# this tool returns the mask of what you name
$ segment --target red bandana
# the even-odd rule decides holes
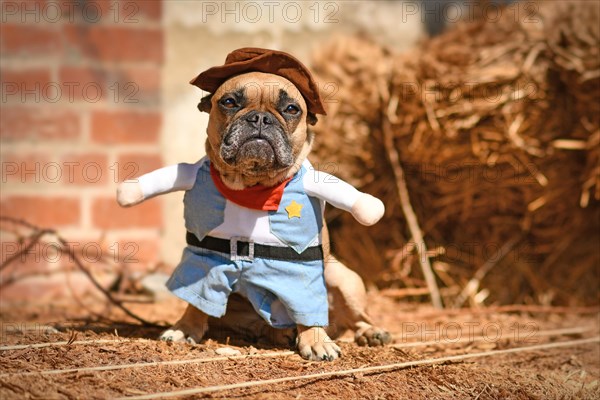
[[[229,188],[224,184],[218,171],[211,164],[210,167],[211,178],[219,191],[225,198],[241,206],[252,209],[268,211],[276,211],[281,201],[283,193],[285,187],[292,177],[275,186],[268,187],[261,185],[257,185],[241,190],[234,190]]]

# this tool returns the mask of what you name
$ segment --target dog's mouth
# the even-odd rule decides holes
[[[260,137],[253,138],[249,138],[240,145],[234,161],[238,165],[242,165],[252,171],[258,171],[272,168],[277,162],[277,158],[275,154],[275,150],[271,144],[267,139]]]
[[[246,129],[234,125],[225,136],[222,142],[220,151],[222,159],[228,164],[237,168],[242,169],[248,173],[260,173],[280,170],[289,167],[293,164],[293,160],[291,148],[285,135],[281,129],[271,129],[267,131],[263,130],[261,131]]]

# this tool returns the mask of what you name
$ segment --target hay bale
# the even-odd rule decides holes
[[[383,222],[371,228],[358,227],[349,215],[329,209],[327,217],[336,254],[365,277],[383,287],[424,287],[423,279],[398,200],[391,167],[383,141],[383,129],[390,129],[404,169],[412,203],[431,253],[440,286],[447,286],[445,303],[456,302],[456,295],[483,265],[490,269],[477,290],[469,295],[470,304],[480,304],[487,297],[490,302],[583,303],[598,302],[600,207],[600,168],[599,161],[600,119],[600,42],[598,5],[589,3],[562,4],[557,2],[540,6],[534,18],[518,20],[508,12],[495,22],[460,23],[440,37],[427,40],[409,53],[395,55],[368,39],[355,37],[338,38],[315,52],[312,65],[320,83],[336,82],[337,92],[323,93],[328,102],[328,116],[316,126],[318,140],[315,151],[318,166],[383,199],[388,208]]]

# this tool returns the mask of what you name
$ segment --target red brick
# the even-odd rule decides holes
[[[17,257],[17,259],[11,262],[8,267],[0,272],[0,279],[5,283],[9,283],[6,281],[11,281],[15,282],[27,276],[36,275],[41,275],[49,273],[54,265],[48,263],[42,253],[45,251],[51,251],[43,248],[44,244],[35,244],[35,245],[26,252],[28,253]],[[3,251],[12,251],[13,249],[12,244],[11,247],[5,248],[7,247],[2,248]],[[61,257],[61,255],[53,255],[50,257]]]
[[[109,88],[108,93],[111,101],[126,104],[159,105],[161,90],[160,86],[161,82],[160,69],[151,65],[150,67],[121,67],[111,70],[108,84]]]
[[[31,26],[35,26],[35,24],[48,23],[54,23],[59,21],[61,16],[58,12],[58,4],[54,5],[50,5],[47,3],[54,2],[53,0],[19,0],[17,1],[4,1],[0,2],[2,4],[1,8],[2,12],[2,23],[8,23],[12,22]]]
[[[67,253],[60,261],[60,266],[64,268],[77,268],[77,264],[74,260],[74,256],[94,273],[106,271],[106,267],[114,262],[116,253],[118,253],[118,249],[103,238],[99,240],[97,239],[86,238],[85,233],[80,234],[75,237],[68,238],[67,244],[73,255]]]
[[[1,157],[2,183],[14,183],[18,182],[23,183],[42,183],[46,181],[45,173],[44,168],[50,161],[48,154],[38,153],[21,153],[17,154],[13,153],[2,153]],[[50,170],[53,179],[54,173]]]
[[[57,261],[57,266],[61,268],[77,268],[76,264],[73,260],[73,255],[88,266],[94,272],[106,271],[106,265],[114,262],[116,252],[118,254],[118,248],[108,241],[103,236],[99,238],[90,236],[86,232],[82,232],[76,235],[72,235],[66,239],[68,248],[74,254],[72,255],[67,253]],[[97,270],[93,268],[98,267]]]
[[[59,78],[63,92],[63,96],[67,98],[69,102],[80,100],[86,101],[91,103],[95,103],[102,100],[107,101],[112,101],[108,98],[107,77],[108,73],[105,69],[86,67],[78,67],[66,66],[59,69]]]
[[[112,111],[99,110],[92,113],[92,123],[91,134],[94,141],[105,144],[124,143],[157,143],[159,138],[159,134],[161,123],[161,114],[157,112]]]
[[[6,266],[0,273],[3,284],[9,285],[2,288],[2,295],[4,295],[6,290],[18,285],[29,277],[34,276],[44,278],[59,268],[61,262],[68,257],[58,251],[60,244],[50,236],[44,236],[37,242],[32,244],[30,240],[22,241],[18,239],[13,234],[11,238],[3,238],[0,244],[0,262],[4,262],[10,258],[12,259],[11,263]],[[11,285],[10,281],[14,281]]]
[[[155,263],[159,261],[159,240],[146,238],[140,239],[127,237],[125,238],[120,238],[110,244],[111,254],[111,258],[114,257],[113,261],[116,262],[125,264],[129,268],[138,270],[146,268],[150,264]]]
[[[97,290],[89,278],[83,272],[75,271],[65,272],[54,273],[50,275],[40,275],[28,277],[2,289],[0,292],[0,301],[3,305],[7,305],[11,303],[16,303],[32,305],[33,304],[39,305],[48,304],[53,301],[65,301],[65,299],[70,299],[74,296],[80,297]],[[112,283],[116,278],[114,274],[106,273],[94,273],[96,279],[101,285],[106,287]]]
[[[162,165],[162,161],[159,154],[129,153],[120,154],[117,161],[118,173],[118,178],[119,182],[128,179],[132,179],[138,177],[143,174],[150,172],[161,167]]]
[[[154,0],[148,1],[142,0],[138,0],[134,2],[140,9],[135,11],[134,17],[138,15],[153,21],[160,21],[162,16],[162,0]],[[126,11],[131,12],[132,8],[130,7],[123,10]],[[121,3],[126,5],[123,7],[127,7],[127,1],[121,2]]]
[[[76,138],[80,135],[81,127],[80,115],[73,111],[62,108],[59,104],[45,107],[7,106],[3,106],[0,121],[0,137],[4,140],[31,139],[44,139],[71,140]]]
[[[114,62],[153,62],[160,65],[163,61],[163,31],[159,28],[139,28],[134,25],[130,27],[113,26],[107,25],[101,26],[75,25],[71,24],[63,26],[68,49],[88,58],[96,60]]]
[[[24,83],[29,85],[37,83],[45,84],[50,82],[50,71],[48,68],[26,69],[18,68],[20,69],[10,69],[6,68],[2,70],[2,82],[11,82]]]
[[[101,22],[103,19],[108,21],[110,16],[114,13],[114,7],[111,6],[112,1],[101,1],[56,1],[61,8],[61,15],[64,19],[64,22],[74,25],[75,24],[91,24]]]
[[[100,22],[120,24],[137,24],[147,22],[160,22],[162,15],[162,0],[96,0],[95,1],[77,2],[72,1],[68,2],[59,2],[63,10],[63,15],[67,21],[78,23],[95,23]]]
[[[111,177],[111,172],[108,166],[108,158],[106,154],[94,153],[83,153],[81,154],[68,154],[62,157],[61,164],[64,173],[60,182],[68,185],[72,184],[77,185],[102,185],[108,183]]]
[[[46,68],[41,69],[21,69],[17,70],[11,69],[4,69],[1,71],[2,91],[2,101],[3,105],[10,102],[17,103],[47,103],[49,99],[55,100],[56,95],[50,80],[50,71]]]
[[[56,241],[52,242],[44,241],[49,237],[45,237],[28,249],[31,242],[30,240],[21,241],[15,238],[12,240],[2,240],[0,244],[0,262],[4,263],[7,259],[12,258],[12,262],[5,267],[0,273],[1,279],[6,279],[7,277],[29,275],[37,273],[44,273],[50,271],[63,256],[56,250],[59,245]]]
[[[103,21],[126,24],[133,24],[142,23],[146,21],[157,22],[161,20],[162,14],[162,1],[158,0],[122,0],[117,3],[115,0],[99,0],[94,2],[102,8]]]
[[[15,24],[7,23],[0,26],[0,52],[2,56],[29,55],[38,56],[60,54],[62,51],[62,44],[60,31],[50,26],[27,24]]]
[[[4,216],[9,216],[15,218],[20,218],[42,227],[57,227],[71,225],[75,225],[79,223],[81,213],[79,200],[75,198],[54,196],[19,196],[15,195],[5,197],[0,200],[0,214]]]
[[[127,208],[123,208],[119,206],[115,198],[98,198],[93,201],[92,210],[92,217],[93,223],[96,227],[104,229],[135,228],[158,228],[162,226],[162,209],[160,199],[152,199],[138,205]]]
[[[75,273],[71,272],[67,281],[65,273],[55,274],[49,276],[45,275],[36,275],[22,279],[2,289],[0,293],[0,300],[3,305],[10,305],[11,303],[20,304],[24,303],[29,305],[36,304],[48,304],[49,301],[70,298],[71,294],[71,288],[75,288],[78,292],[84,287],[89,291],[89,286],[79,286],[85,284],[85,280],[79,279],[75,287],[73,277],[81,273]],[[6,325],[11,329],[10,325]],[[16,327],[20,326],[17,323]],[[67,285],[68,281],[70,285]]]

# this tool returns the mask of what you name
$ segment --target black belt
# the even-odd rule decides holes
[[[245,259],[262,258],[289,261],[309,261],[324,260],[323,250],[321,245],[310,247],[300,253],[289,247],[283,247],[263,245],[245,241],[232,239],[230,240],[207,236],[200,240],[192,232],[187,232],[186,237],[186,244],[218,252]]]

